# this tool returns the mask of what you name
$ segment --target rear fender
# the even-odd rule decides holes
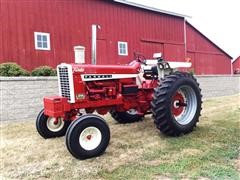
[[[192,64],[191,62],[168,62],[169,65],[171,69],[182,68],[189,68],[193,65]]]

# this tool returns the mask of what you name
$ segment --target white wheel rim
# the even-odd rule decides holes
[[[189,86],[183,86],[179,88],[178,92],[183,96],[184,102],[186,102],[187,106],[183,108],[183,109],[182,113],[177,116],[175,116],[173,115],[175,119],[178,123],[182,125],[186,125],[190,123],[193,119],[196,113],[197,109],[197,98],[196,94],[193,89]],[[173,107],[177,108],[177,101],[174,101],[173,103]]]
[[[50,117],[47,119],[47,124],[46,124],[48,129],[53,132],[58,132],[63,129],[65,123],[63,119],[64,118],[58,118],[56,121],[56,118]]]
[[[135,109],[130,109],[126,112],[131,115],[135,115],[139,112]]]
[[[89,127],[88,127],[84,129],[81,133],[79,138],[79,142],[82,148],[89,151],[90,150],[92,150],[98,147],[102,139],[102,135],[99,129],[95,127],[91,127],[93,126]]]

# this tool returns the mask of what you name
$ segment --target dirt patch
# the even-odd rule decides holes
[[[240,174],[240,157],[239,155],[238,159],[235,160],[235,166],[236,168],[239,172]]]
[[[202,151],[198,149],[186,148],[188,149],[183,149],[181,152],[182,155],[185,156],[196,156],[201,154],[202,152]]]

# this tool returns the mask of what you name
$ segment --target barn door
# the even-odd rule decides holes
[[[161,43],[145,42],[141,42],[141,53],[146,57],[144,58],[151,59],[153,58],[153,54],[155,53],[159,53],[159,52],[163,53],[163,44]]]
[[[168,61],[184,61],[185,57],[185,49],[184,45],[174,44],[164,44],[164,58]]]

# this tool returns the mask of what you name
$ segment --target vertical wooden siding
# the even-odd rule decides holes
[[[233,65],[233,72],[234,72],[238,69],[240,69],[240,56],[233,62],[232,67]]]
[[[91,45],[91,24],[99,24],[101,28],[98,33],[98,63],[111,64],[123,64],[129,62],[133,57],[133,53],[143,51],[141,44],[141,39],[153,39],[161,42],[160,44],[168,43],[175,44],[183,43],[184,39],[183,34],[183,18],[175,17],[163,14],[156,13],[129,6],[123,5],[109,1],[95,0],[64,0],[60,1],[56,0],[46,1],[27,0],[29,1],[10,0],[6,1],[1,1],[2,26],[0,27],[0,31],[4,35],[1,37],[0,50],[0,62],[14,61],[28,69],[32,69],[35,67],[46,64],[54,67],[61,62],[65,62],[69,63],[74,62],[74,57],[73,46],[78,45],[86,46],[86,61],[90,63]],[[51,45],[51,51],[34,50],[34,32],[46,32],[50,33]],[[117,50],[117,41],[124,41],[128,42],[129,51],[128,56],[119,56]],[[148,57],[154,53],[155,49],[149,49],[147,53]],[[178,59],[184,58],[183,53],[180,53]],[[159,47],[158,51],[164,50]]]
[[[194,68],[197,74],[227,74],[231,72],[230,67],[230,58],[205,38],[193,28],[187,24],[187,49],[185,49],[184,38],[184,19],[179,17],[154,12],[113,2],[109,0],[41,0],[9,0],[5,1],[0,1],[1,18],[0,35],[0,63],[8,61],[14,61],[26,68],[30,70],[41,65],[49,65],[53,67],[62,62],[70,63],[74,63],[74,56],[73,47],[77,45],[81,45],[86,47],[86,62],[90,64],[91,52],[91,24],[99,24],[102,29],[98,31],[97,52],[98,64],[124,64],[132,60],[134,52],[142,52],[147,58],[151,58],[152,54],[159,51],[163,52],[163,57],[169,60],[180,61],[185,60],[185,54],[192,59]],[[50,33],[51,47],[50,51],[35,50],[34,43],[34,32],[46,32]],[[119,56],[117,49],[117,41],[124,41],[128,42],[128,56]]]
[[[215,45],[211,42],[204,36],[200,33],[192,26],[187,23],[187,32],[186,30],[187,38],[187,57],[190,58],[193,64],[193,67],[196,74],[230,74],[231,72],[231,58],[224,53]]]

